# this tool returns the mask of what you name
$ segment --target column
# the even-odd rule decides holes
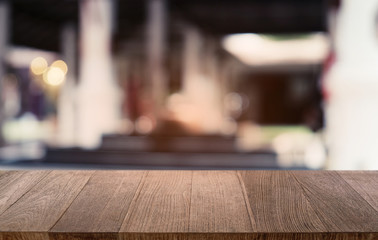
[[[215,73],[217,70],[215,64],[215,56],[213,55],[212,46],[205,46],[205,42],[199,31],[197,29],[188,26],[188,27],[184,29],[184,41],[183,64],[183,95],[192,106],[193,111],[191,113],[190,119],[194,119],[192,124],[199,126],[204,134],[214,134],[219,133],[222,123],[222,118],[220,92],[220,82]]]
[[[150,84],[154,110],[155,114],[159,114],[160,109],[162,106],[167,93],[167,79],[166,72],[164,66],[165,61],[166,45],[167,19],[166,4],[166,0],[147,0],[147,12],[148,16],[147,23],[147,63],[148,77]]]
[[[9,32],[9,23],[10,9],[8,1],[2,0],[0,0],[0,145],[3,140],[2,133],[2,125],[4,118],[4,113],[2,112],[3,106],[2,95],[3,87],[2,89],[4,74],[5,76],[5,66],[4,62],[5,60],[3,57],[6,55],[7,47]]]
[[[111,50],[112,28],[112,17],[114,9],[113,5],[115,1],[91,0],[80,0],[80,63],[79,82],[77,99],[78,101],[78,137],[79,143],[82,147],[91,148],[99,146],[101,138],[103,134],[116,132],[119,127],[121,111],[121,93],[115,79],[113,70]]]
[[[61,37],[61,52],[63,60],[65,61],[68,67],[68,70],[64,84],[61,88],[59,93],[58,102],[58,141],[60,146],[65,147],[71,147],[77,144],[76,136],[77,120],[76,92],[77,88],[76,80],[76,69],[77,63],[76,59],[77,53],[77,41],[76,30],[73,24],[67,24],[63,27]]]
[[[325,78],[325,86],[329,96],[326,106],[326,126],[329,150],[329,169],[378,169],[378,123],[378,53],[377,22],[378,0],[372,0],[360,1],[356,0],[342,1],[336,22],[334,35],[334,41],[336,60]]]

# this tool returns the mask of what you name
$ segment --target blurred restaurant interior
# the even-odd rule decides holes
[[[336,169],[357,170],[378,169],[378,0],[184,0],[0,0],[0,169],[47,168],[165,169]]]

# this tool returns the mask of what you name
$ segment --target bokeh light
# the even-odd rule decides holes
[[[153,129],[153,124],[152,120],[148,117],[144,116],[142,116],[138,118],[136,122],[136,126],[135,127],[137,132],[141,134],[149,134]]]
[[[226,118],[225,120],[224,118],[221,128],[221,133],[225,135],[232,135],[236,133],[237,129],[237,125],[236,121],[231,118]]]
[[[240,94],[233,92],[232,93],[228,93],[225,97],[225,107],[230,111],[241,111],[242,109],[243,100]]]
[[[65,78],[65,74],[62,69],[61,69],[57,67],[51,67],[46,71],[45,72],[43,76],[43,79],[48,85],[55,86],[61,85],[64,82]]]
[[[286,39],[281,35],[267,35],[250,33],[234,34],[225,36],[222,41],[222,45],[224,49],[246,64],[251,66],[270,65],[275,65],[296,64],[300,65],[307,64],[318,64],[323,62],[330,50],[330,45],[328,36],[326,34],[317,32],[313,33],[299,35]]]
[[[34,75],[39,75],[43,74],[46,70],[48,66],[47,61],[42,57],[38,57],[34,59],[33,59],[30,65],[30,69]]]
[[[54,61],[51,65],[51,67],[55,67],[61,69],[65,75],[66,73],[67,75],[68,68],[66,63],[62,60],[56,60],[58,61]]]

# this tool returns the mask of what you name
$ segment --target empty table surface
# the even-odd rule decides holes
[[[0,171],[0,240],[17,239],[30,240],[50,239],[286,239],[378,239],[378,171],[190,171],[69,171],[56,170],[52,171]]]

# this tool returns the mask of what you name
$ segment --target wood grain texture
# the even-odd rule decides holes
[[[149,171],[137,193],[135,196],[120,230],[120,232],[186,232],[189,228],[189,218],[190,196],[192,177],[192,171]]]
[[[248,232],[253,231],[251,222],[248,214],[248,210],[240,183],[236,171],[195,171],[193,174],[191,201],[190,216],[190,232],[230,232]]]
[[[9,171],[5,172],[0,172],[0,214],[1,214],[22,196],[28,191],[43,178],[50,172],[48,171]]]
[[[114,239],[125,240],[377,240],[377,235],[372,233],[368,234],[364,233],[125,233],[118,237],[117,234],[103,233],[58,233],[60,234],[52,233],[18,233],[9,232],[0,234],[0,240],[46,240],[50,239],[59,240],[110,240]]]
[[[49,236],[49,240],[118,240],[119,238],[118,233],[103,233],[99,232],[97,233],[91,232],[75,233],[77,232],[71,233],[62,233],[64,232],[59,233],[55,232],[51,232],[47,235]]]
[[[259,233],[256,232],[252,233],[122,233],[120,240],[377,240],[377,234],[371,233]]]
[[[50,232],[110,232],[117,233],[122,224],[136,191],[144,174],[142,171],[97,171],[91,178],[78,196]]]
[[[300,184],[308,200],[313,207],[316,213],[327,228],[327,231],[336,232],[378,232],[378,216],[373,208],[335,171],[297,171],[291,173]]]
[[[47,232],[0,232],[0,240],[48,240],[50,239]]]
[[[81,171],[52,171],[28,192],[24,195],[1,215],[0,216],[0,231],[30,231],[39,232],[48,231],[62,215],[87,182],[92,173],[93,172]]]
[[[339,171],[338,174],[350,185],[378,212],[378,171]]]
[[[96,240],[171,239],[213,239],[300,240],[304,239],[349,240],[378,240],[377,184],[378,172],[288,171],[93,171],[56,171],[0,172],[0,209],[4,209],[0,216],[0,240],[71,240],[92,239]]]
[[[254,228],[259,232],[322,232],[326,231],[326,227],[322,223],[302,192],[301,188],[292,176],[287,171],[240,171],[239,173],[242,179],[247,194],[252,215],[255,220],[255,224]]]

